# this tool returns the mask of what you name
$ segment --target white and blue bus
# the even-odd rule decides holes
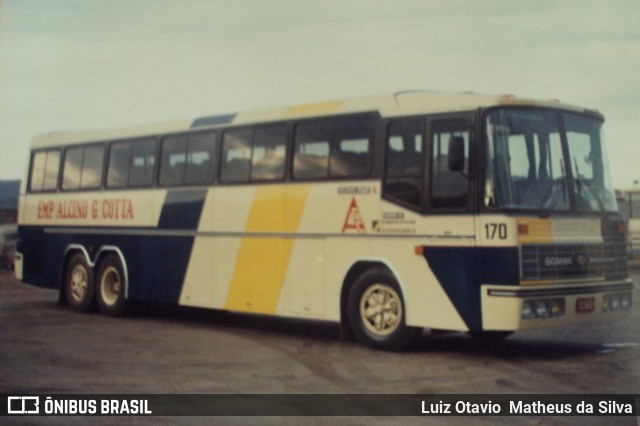
[[[625,226],[630,257],[636,260],[640,257],[640,187],[633,187],[633,188],[618,190],[616,191],[619,211],[625,222]]]
[[[602,135],[603,116],[598,112],[557,102],[463,93],[455,94],[416,91],[200,118],[161,125],[101,132],[57,132],[38,136],[32,141],[29,167],[21,187],[16,275],[27,283],[59,290],[61,302],[82,313],[96,309],[107,315],[119,315],[135,301],[149,301],[256,314],[337,321],[369,347],[397,350],[415,338],[423,328],[469,332],[481,336],[504,336],[519,330],[578,324],[617,318],[631,309],[633,284],[628,278],[624,230],[619,217]]]

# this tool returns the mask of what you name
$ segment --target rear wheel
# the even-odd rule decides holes
[[[97,275],[97,287],[96,296],[100,312],[107,315],[114,316],[118,316],[122,314],[126,306],[124,272],[119,258],[115,255],[108,255],[100,264]]]
[[[404,348],[420,334],[421,329],[407,326],[405,322],[405,306],[399,286],[394,276],[387,270],[383,268],[376,268],[365,272],[356,279],[348,295],[347,315],[351,328],[355,336],[364,344],[374,349],[393,350],[400,350]]]
[[[93,270],[88,264],[83,254],[77,252],[70,260],[66,268],[65,281],[65,294],[68,305],[74,310],[78,312],[87,312],[91,309],[93,301],[95,287]]]

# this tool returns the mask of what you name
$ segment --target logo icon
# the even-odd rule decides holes
[[[575,259],[577,264],[581,267],[585,267],[587,265],[588,261],[588,259],[586,255],[580,254],[581,255],[577,255]]]
[[[8,396],[8,414],[39,414],[39,396]]]
[[[342,234],[344,234],[348,231],[354,231],[358,234],[366,234],[365,224],[362,218],[358,205],[354,196],[351,201],[343,226],[342,230]]]

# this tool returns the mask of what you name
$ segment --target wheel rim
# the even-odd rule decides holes
[[[85,267],[81,265],[76,265],[73,269],[71,273],[70,282],[70,289],[72,297],[76,302],[80,302],[84,301],[87,296],[88,289],[89,285],[88,280],[88,273]]]
[[[386,336],[394,332],[400,326],[402,315],[402,303],[399,294],[391,287],[385,284],[379,284],[371,285],[364,293],[360,302],[360,311],[361,321],[369,332],[379,336]]]
[[[119,274],[116,268],[109,266],[104,271],[101,276],[100,289],[102,301],[107,305],[110,306],[114,305],[117,301],[121,290],[121,283]]]

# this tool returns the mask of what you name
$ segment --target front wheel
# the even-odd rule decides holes
[[[124,311],[126,304],[124,275],[123,268],[119,259],[116,255],[108,255],[100,264],[97,276],[97,288],[96,295],[99,309],[101,313],[111,316],[120,316]]]
[[[376,268],[367,271],[357,278],[349,293],[347,309],[347,315],[352,331],[361,342],[374,349],[391,350],[400,350],[404,348],[420,334],[421,329],[407,326],[405,320],[405,306],[398,282],[390,272],[383,268]]]

